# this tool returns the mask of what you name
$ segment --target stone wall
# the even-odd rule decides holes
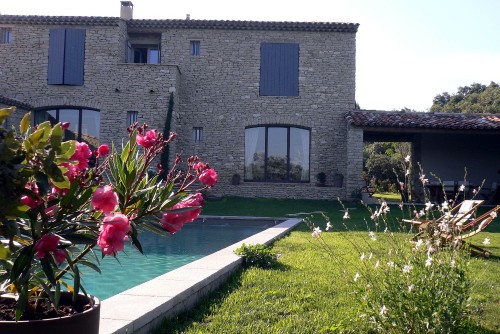
[[[161,32],[161,64],[124,64],[127,29],[124,20],[115,25],[78,27],[86,29],[85,68],[85,81],[83,86],[69,86],[47,85],[49,29],[57,26],[21,24],[13,26],[13,44],[0,45],[0,77],[5,78],[0,84],[0,94],[30,104],[36,107],[75,106],[99,109],[101,113],[100,143],[118,143],[126,132],[126,114],[130,109],[139,111],[139,123],[146,122],[152,126],[163,130],[170,93],[174,92],[174,117],[171,129],[179,134],[171,152],[182,152],[184,156],[197,155],[218,171],[221,182],[210,192],[215,196],[231,195],[256,197],[331,198],[348,196],[352,182],[349,177],[358,177],[348,165],[347,125],[343,115],[355,105],[355,33],[290,31],[191,29],[169,29]],[[310,162],[310,183],[295,184],[246,182],[239,186],[232,186],[229,181],[234,173],[244,176],[244,144],[245,126],[278,124],[305,127],[311,129]],[[299,43],[299,96],[289,97],[259,96],[260,62],[260,46],[261,42]],[[331,188],[332,176],[337,172],[345,175],[343,188]],[[315,187],[315,175],[320,172],[326,172],[328,188]],[[190,40],[199,40],[201,45],[201,56],[190,56]],[[195,144],[192,135],[193,127],[203,127],[204,141]]]
[[[331,184],[333,172],[347,174],[347,132],[344,114],[355,106],[355,35],[351,33],[325,33],[303,32],[211,30],[182,30],[169,30],[163,34],[162,43],[164,47],[162,61],[177,63],[182,74],[179,112],[177,116],[179,143],[184,152],[200,156],[219,172],[220,182],[213,190],[214,195],[227,195],[270,197],[323,198],[345,197],[345,189],[336,189],[331,187],[324,191],[315,186],[315,175],[322,171],[328,175],[327,182]],[[311,129],[310,183],[293,184],[246,182],[243,187],[230,186],[231,176],[236,173],[244,177],[244,141],[245,127],[264,124],[280,124],[302,126]],[[260,46],[261,42],[299,43],[299,97],[279,97],[259,96],[260,62]],[[204,127],[204,142],[194,143],[192,136],[192,127]],[[200,41],[200,56],[190,56],[190,44],[192,40]]]

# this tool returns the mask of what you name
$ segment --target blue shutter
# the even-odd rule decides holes
[[[51,29],[49,37],[49,48],[48,71],[48,84],[64,84],[64,59],[65,33],[65,29],[57,29]]]
[[[273,43],[261,43],[261,61],[260,84],[260,96],[298,96],[299,54],[299,48],[298,44]]]
[[[66,29],[65,50],[64,82],[64,84],[71,85],[83,85],[84,81],[84,71],[85,49],[85,41],[86,31],[82,29]]]

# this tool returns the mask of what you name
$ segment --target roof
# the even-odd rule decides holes
[[[91,17],[69,16],[35,16],[13,15],[0,15],[0,24],[15,24],[38,25],[94,25],[109,26],[116,25],[120,22],[120,18],[110,17]]]
[[[346,114],[346,119],[348,124],[359,127],[368,128],[404,128],[427,129],[471,130],[500,130],[500,115],[488,114],[449,113],[413,112],[398,112],[355,110]]]
[[[34,108],[30,104],[14,99],[5,97],[5,96],[0,95],[0,104],[3,104],[9,106],[15,106],[21,108],[25,110],[33,110]]]
[[[342,32],[353,33],[357,32],[359,24],[355,23],[313,22],[283,22],[261,21],[208,20],[177,19],[157,20],[143,19],[145,20],[132,19],[126,21],[129,28],[158,29],[195,29],[258,30],[291,31],[332,32]],[[115,17],[92,17],[70,16],[36,16],[0,15],[0,24],[62,25],[118,25],[122,19]]]

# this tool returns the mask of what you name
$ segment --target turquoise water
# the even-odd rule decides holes
[[[102,275],[84,266],[80,266],[82,283],[87,292],[103,300],[137,285],[145,282],[226,247],[274,225],[273,221],[269,222],[224,220],[215,221],[211,220],[198,221],[184,225],[183,229],[175,234],[165,237],[149,232],[144,232],[139,236],[145,255],[143,255],[132,246],[126,244],[125,251],[118,254],[118,261],[111,256],[100,259]],[[98,257],[101,250],[97,249]]]

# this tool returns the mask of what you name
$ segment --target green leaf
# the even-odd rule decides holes
[[[132,227],[132,234],[131,232],[132,244],[141,252],[139,253],[144,254],[142,247],[139,240],[138,241],[137,234],[138,236],[137,229],[134,227]]]
[[[73,303],[76,303],[76,299],[80,290],[80,273],[78,268],[76,264],[74,264],[72,270],[73,268],[74,278],[74,286],[73,299]]]
[[[3,124],[8,117],[10,116],[13,111],[15,111],[15,107],[12,107],[8,108],[4,108],[0,109],[0,124]]]
[[[63,132],[62,128],[60,124],[56,124],[52,129],[50,137],[50,141],[51,145],[54,150],[59,151],[61,147],[61,143],[63,138]]]
[[[99,266],[92,262],[85,260],[81,260],[80,259],[79,264],[84,265],[92,269],[100,274],[102,273],[100,268],[99,267]]]
[[[59,163],[59,160],[64,159],[63,161],[67,161],[74,153],[76,148],[76,141],[72,140],[70,140],[61,143],[60,152],[62,153],[57,156]]]
[[[10,253],[9,249],[4,247],[2,243],[0,243],[0,259],[4,260],[8,258],[10,254]]]
[[[27,284],[26,286],[22,286],[22,288],[19,294],[18,301],[17,299],[17,304],[15,314],[16,321],[19,321],[25,310],[27,306],[28,300],[28,293],[27,288],[28,290]]]
[[[57,284],[56,283],[55,277],[52,266],[49,260],[48,260],[44,258],[40,260],[42,267],[42,268],[49,282],[53,285]]]
[[[20,250],[15,261],[14,262],[10,276],[10,281],[13,282],[26,270],[29,270],[34,254],[34,245],[30,245],[25,247]]]
[[[39,146],[40,142],[43,137],[44,133],[44,129],[41,129],[39,128],[30,135],[27,140],[32,146],[37,147]]]
[[[22,134],[25,134],[29,128],[30,127],[31,119],[31,112],[30,114],[29,112],[25,114],[20,123],[20,130]]]

